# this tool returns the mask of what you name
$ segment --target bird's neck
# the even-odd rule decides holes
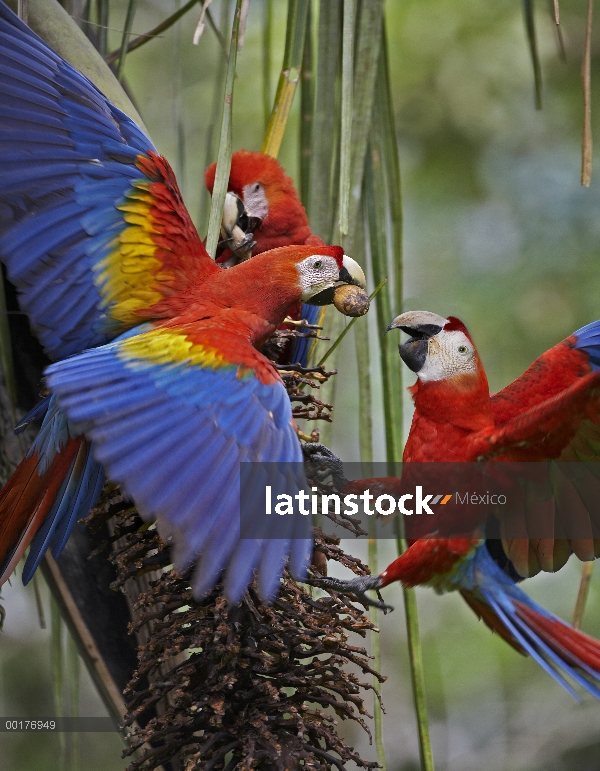
[[[422,382],[418,380],[416,384],[409,389],[413,396],[416,412],[440,423],[449,423],[459,427],[477,431],[493,424],[489,388],[485,374],[481,368],[476,374],[462,373],[442,380]]]
[[[251,342],[254,346],[259,347],[280,327],[284,320],[298,304],[301,298],[298,273],[295,266],[287,261],[260,254],[227,271],[229,280],[227,283],[226,296],[230,297],[232,279],[235,283],[236,296],[236,307],[231,309],[231,313],[247,331]]]
[[[300,301],[302,292],[297,269],[291,261],[261,254],[232,268],[220,270],[211,276],[210,282],[202,282],[192,288],[178,299],[177,316],[173,319],[177,324],[203,321],[205,326],[209,326],[248,340],[253,346],[258,347],[280,326],[285,318]]]

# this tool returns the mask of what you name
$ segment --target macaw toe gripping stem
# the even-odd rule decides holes
[[[306,582],[317,587],[335,591],[345,595],[351,594],[356,596],[361,602],[370,607],[375,607],[384,610],[394,610],[393,606],[384,603],[381,599],[374,600],[365,594],[370,590],[378,590],[382,585],[382,579],[379,575],[371,576],[360,576],[350,580],[344,580],[331,577],[315,578],[311,578]]]

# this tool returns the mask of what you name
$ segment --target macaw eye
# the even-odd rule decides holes
[[[258,183],[257,183],[254,185],[253,192],[258,192],[260,188],[260,184]]]
[[[313,266],[315,269],[319,269],[321,268],[323,264],[321,260],[316,260]]]
[[[458,352],[462,354],[469,352],[467,346],[463,345],[462,345],[458,347]]]

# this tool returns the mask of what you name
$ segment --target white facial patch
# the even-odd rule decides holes
[[[465,334],[461,331],[446,331],[442,331],[428,340],[428,346],[427,355],[424,366],[417,373],[418,378],[423,382],[444,380],[458,374],[476,373],[476,353],[473,345]]]
[[[260,183],[257,182],[243,186],[243,199],[246,210],[249,217],[255,217],[259,219],[264,220],[268,214],[269,210],[268,202],[264,188]]]
[[[299,282],[302,289],[302,300],[305,302],[318,293],[333,286],[339,279],[339,269],[336,261],[332,256],[318,255],[311,255],[300,262],[297,266],[299,274]]]

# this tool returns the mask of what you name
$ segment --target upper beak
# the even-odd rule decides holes
[[[354,284],[362,289],[366,289],[366,279],[363,270],[357,262],[347,255],[343,255],[342,267],[339,274],[339,285],[344,284]]]
[[[261,222],[251,224],[243,202],[235,193],[227,192],[225,201],[221,225],[221,238],[220,247],[229,249],[233,254],[236,262],[250,258],[254,247],[257,243],[253,239],[253,228]]]
[[[388,326],[385,332],[398,328],[415,338],[431,337],[439,333],[448,322],[446,318],[432,312],[424,311],[410,311],[397,316]]]
[[[441,332],[448,320],[434,313],[426,311],[410,311],[396,317],[389,325],[386,331],[393,329],[400,329],[410,336],[409,340],[399,346],[399,354],[403,361],[415,374],[424,366],[427,356],[429,339]]]
[[[325,305],[333,303],[335,291],[338,287],[350,284],[358,287],[363,290],[366,288],[366,278],[359,264],[347,255],[343,255],[342,267],[339,272],[338,279],[333,285],[323,290],[312,296],[309,300],[305,300],[308,304],[315,305]],[[365,298],[366,306],[368,309],[368,298]]]
[[[244,205],[241,199],[235,194],[231,192],[227,192],[225,200],[221,225],[224,237],[231,238],[233,230],[238,221],[245,213]]]

